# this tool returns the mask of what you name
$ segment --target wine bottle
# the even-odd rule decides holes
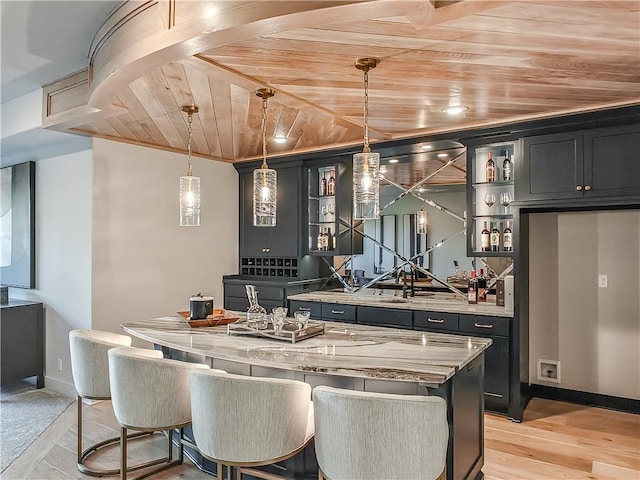
[[[475,270],[471,270],[471,277],[468,282],[468,304],[476,304],[478,301],[478,282],[476,276]]]
[[[486,181],[489,182],[494,182],[495,180],[495,163],[492,157],[492,152],[488,152],[488,159],[486,163]]]
[[[494,252],[495,252],[499,251],[500,241],[500,232],[497,226],[497,222],[493,222],[493,225],[490,234],[490,250]]]
[[[481,232],[481,251],[490,251],[490,233],[487,227],[487,223],[485,220],[483,228]]]
[[[327,194],[331,196],[335,195],[335,181],[336,183],[335,176],[335,171],[331,170],[330,176],[328,181],[327,190]]]
[[[503,232],[503,247],[504,251],[513,251],[512,236],[512,232],[509,219],[506,222],[506,226]]]
[[[322,251],[323,243],[323,241],[322,228],[319,228],[319,232],[317,236],[317,245],[316,247],[318,251]]]
[[[322,250],[324,251],[328,251],[329,247],[329,235],[327,230],[324,230],[323,234],[322,245]]]
[[[323,178],[321,179],[320,190],[320,196],[326,196],[327,194],[327,185],[326,172],[323,172]]]
[[[478,302],[486,302],[487,298],[486,299],[487,293],[486,289],[487,285],[487,280],[485,276],[484,277],[484,273],[483,269],[480,269],[480,273],[477,279],[478,285],[477,291],[478,289]]]
[[[505,150],[505,158],[503,162],[503,166],[502,170],[503,176],[503,181],[511,181],[512,179],[512,164],[509,158],[509,152]]]
[[[336,240],[336,236],[334,232],[331,237],[331,248],[332,250],[336,250],[337,246]]]
[[[333,236],[331,232],[331,228],[328,228],[327,230],[326,243],[326,250],[332,250],[334,249],[333,244]]]

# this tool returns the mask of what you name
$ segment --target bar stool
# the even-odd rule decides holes
[[[209,370],[209,365],[184,362],[163,358],[160,351],[123,346],[108,350],[110,384],[114,412],[117,420],[121,427],[121,479],[127,479],[127,429],[145,432],[154,431],[166,431],[168,438],[168,456],[149,461],[146,466],[157,465],[161,466],[136,478],[144,478],[182,463],[184,458],[183,429],[191,423],[190,386],[189,372],[200,369]],[[178,458],[174,460],[171,431],[178,428],[180,432],[180,441]]]
[[[313,438],[313,406],[310,400],[311,388],[307,383],[293,380],[244,376],[212,371],[199,370],[191,372],[191,393],[192,429],[197,448],[204,457],[218,463],[219,478],[224,478],[224,466],[237,468],[237,479],[241,480],[242,472],[259,478],[274,479],[283,477],[246,467],[270,465],[292,457],[304,449]]]
[[[320,470],[320,478],[335,480],[346,479],[388,480],[397,479],[436,479],[444,474],[449,431],[446,414],[446,402],[441,397],[387,394],[348,390],[322,386],[313,389],[316,434],[315,439],[316,456]]]
[[[78,393],[77,402],[77,467],[80,472],[93,476],[115,476],[120,473],[120,469],[96,469],[88,467],[85,463],[89,457],[104,447],[121,442],[120,436],[115,436],[94,444],[83,450],[83,417],[82,413],[83,399],[98,400],[111,400],[111,395],[109,381],[108,350],[115,347],[131,345],[132,340],[129,336],[97,330],[77,329],[69,332],[70,353],[72,374],[75,386]],[[135,438],[152,434],[153,432],[134,433],[128,438]],[[132,469],[144,468],[145,465],[133,466]]]

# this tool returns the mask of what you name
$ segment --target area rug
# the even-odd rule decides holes
[[[46,388],[37,389],[27,381],[22,381],[1,386],[0,395],[0,471],[3,471],[73,402],[74,398],[68,397]]]

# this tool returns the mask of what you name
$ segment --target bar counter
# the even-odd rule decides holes
[[[331,322],[325,322],[325,333],[293,344],[274,339],[228,335],[226,326],[192,328],[180,317],[163,317],[152,320],[123,324],[123,330],[133,336],[150,342],[163,350],[166,356],[207,363],[214,368],[220,368],[232,373],[259,376],[268,376],[301,380],[313,386],[326,385],[357,390],[420,395],[438,395],[446,400],[450,435],[447,458],[447,479],[482,478],[483,452],[483,398],[484,352],[491,343],[490,339],[431,333],[398,329]],[[312,478],[315,472],[309,471],[308,462],[304,472],[292,471],[295,478]]]

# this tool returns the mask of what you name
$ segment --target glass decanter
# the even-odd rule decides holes
[[[267,327],[267,314],[265,308],[264,308],[258,304],[257,296],[257,292],[254,285],[246,285],[246,291],[249,303],[249,307],[247,311],[247,326],[256,329],[262,329]]]

